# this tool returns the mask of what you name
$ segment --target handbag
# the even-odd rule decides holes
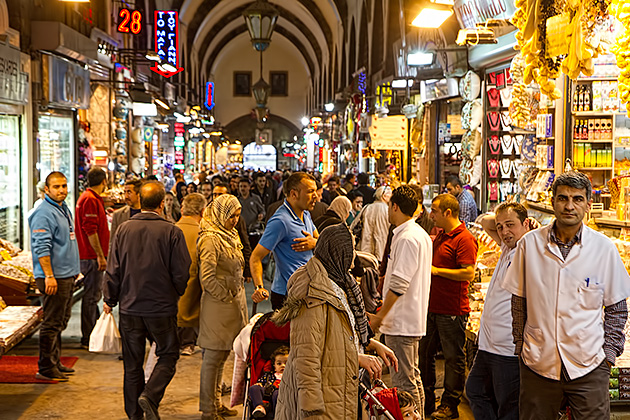
[[[111,354],[121,353],[122,349],[121,337],[116,322],[112,313],[107,313],[103,312],[97,321],[90,336],[89,345],[89,351],[93,352]]]

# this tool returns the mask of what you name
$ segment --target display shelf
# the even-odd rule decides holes
[[[593,171],[600,170],[613,170],[613,168],[611,167],[578,167],[575,169],[582,170],[589,170]]]
[[[594,117],[598,116],[603,117],[611,117],[616,115],[625,114],[625,112],[614,112],[594,111],[572,111],[573,116],[588,117],[590,116]]]
[[[528,207],[530,207],[537,210],[553,213],[553,207],[549,204],[527,201],[526,203]]]
[[[619,78],[616,76],[610,76],[608,77],[581,77],[577,79],[577,82],[581,82],[598,81],[615,81]]]
[[[599,225],[608,227],[619,228],[623,228],[630,227],[630,221],[625,221],[619,220],[615,218],[600,217],[598,218],[593,218],[594,222],[599,226]]]
[[[612,139],[602,140],[603,139],[595,140],[580,140],[574,139],[573,142],[576,143],[613,143],[613,141]]]

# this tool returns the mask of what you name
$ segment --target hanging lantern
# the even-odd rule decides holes
[[[276,9],[265,0],[257,0],[243,12],[243,16],[246,22],[253,47],[258,51],[264,51],[269,45],[278,17],[278,13]]]
[[[267,121],[268,115],[268,108],[264,107],[257,107],[255,108],[256,118],[259,123],[264,123]]]
[[[269,84],[264,81],[261,77],[252,87],[252,91],[258,108],[265,108],[270,94],[271,88]]]

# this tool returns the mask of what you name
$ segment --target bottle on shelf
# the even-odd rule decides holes
[[[576,86],[576,88],[574,92],[573,99],[572,108],[574,112],[577,112],[578,110],[579,96],[579,86]]]
[[[584,105],[584,111],[589,111],[591,110],[590,105],[590,90],[589,86],[585,85],[583,91],[584,101],[583,99]]]
[[[574,126],[574,131],[573,136],[574,140],[578,140],[580,137],[581,131],[580,124],[580,120],[576,120]]]
[[[577,88],[579,89],[578,99],[578,112],[580,112],[584,111],[584,90],[581,86]]]

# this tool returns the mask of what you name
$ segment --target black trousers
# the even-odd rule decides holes
[[[61,336],[67,325],[71,315],[72,299],[75,277],[69,278],[57,278],[57,293],[53,295],[49,295],[45,294],[45,278],[37,278],[36,283],[39,290],[44,293],[43,300],[43,312],[44,319],[41,325],[39,335],[39,372],[43,374],[49,373],[51,370],[59,365],[61,350]]]
[[[279,310],[283,305],[286,299],[286,295],[282,295],[271,291],[270,302],[271,300],[272,310]]]
[[[175,315],[167,317],[143,317],[120,314],[120,330],[122,341],[122,346],[124,370],[124,396],[125,412],[130,419],[142,418],[143,412],[138,403],[138,398],[142,395],[146,396],[154,405],[159,406],[167,387],[175,374],[177,361],[179,357],[179,341],[177,335],[177,320]],[[149,380],[145,383],[143,365],[145,357],[146,343],[149,336],[156,344],[156,353],[158,361]]]
[[[104,271],[98,271],[98,264],[95,258],[90,260],[80,260],[81,271],[84,276],[83,282],[84,286],[84,293],[81,304],[81,330],[82,334],[81,343],[88,346],[91,333],[100,315],[98,304],[102,296],[102,288]]]

